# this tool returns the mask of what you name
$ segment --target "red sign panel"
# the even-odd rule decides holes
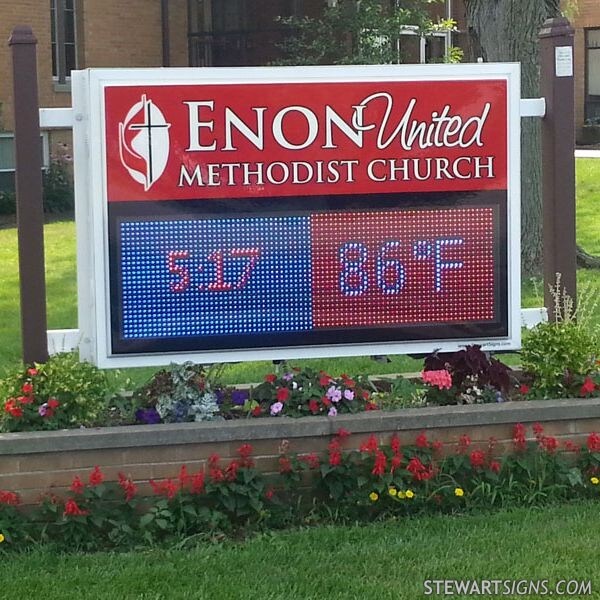
[[[408,81],[315,82],[278,84],[258,83],[211,85],[185,85],[109,86],[105,88],[105,116],[108,201],[170,200],[302,196],[376,193],[494,190],[507,189],[507,81],[499,80]]]

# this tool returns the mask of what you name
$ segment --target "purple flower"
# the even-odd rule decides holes
[[[45,404],[40,405],[38,409],[38,412],[40,416],[44,417],[47,415],[48,409],[49,408],[47,403],[43,403]]]
[[[243,406],[249,398],[249,390],[233,390],[231,397],[233,404],[239,406]]]
[[[332,402],[336,403],[340,401],[342,397],[342,395],[341,391],[334,386],[331,386],[326,393],[326,395]]]
[[[328,416],[333,417],[337,416],[337,409],[333,406],[331,406],[328,412]]]
[[[160,423],[161,419],[159,414],[155,408],[149,408],[145,409],[141,408],[136,411],[135,415],[136,421],[146,424],[155,424]]]
[[[223,390],[219,389],[215,391],[216,401],[218,405],[221,405],[223,402],[224,398],[224,394]]]
[[[284,405],[280,402],[275,402],[272,406],[271,404],[270,413],[273,417],[274,416],[278,414],[282,411]]]
[[[347,400],[351,401],[353,400],[355,395],[353,390],[347,389],[344,392],[344,398]]]
[[[293,373],[289,372],[290,373],[285,373],[282,378],[283,380],[287,381],[291,381],[293,378]]]

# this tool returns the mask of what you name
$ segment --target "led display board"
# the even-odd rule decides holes
[[[458,66],[119,70],[86,70],[73,75],[80,312],[83,356],[103,366],[161,365],[176,360],[215,361],[362,354],[413,353],[456,349],[469,342],[491,349],[514,349],[520,346],[519,229],[519,73],[516,64]]]

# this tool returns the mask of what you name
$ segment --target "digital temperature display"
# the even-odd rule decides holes
[[[506,271],[500,263],[498,250],[503,238],[501,193],[487,192],[493,202],[461,205],[454,196],[449,203],[438,200],[439,207],[403,206],[403,195],[376,199],[362,196],[362,208],[349,210],[294,210],[299,203],[273,199],[270,214],[259,216],[218,214],[219,204],[210,205],[199,215],[169,215],[169,209],[180,204],[163,204],[165,214],[153,219],[134,217],[136,204],[114,218],[115,304],[122,307],[113,320],[113,346],[120,352],[133,352],[158,346],[162,349],[256,347],[265,344],[319,344],[337,333],[358,342],[413,337],[416,330],[424,337],[454,336],[462,330],[481,333],[506,329],[506,312],[498,292],[506,286]],[[367,209],[369,203],[382,206]]]

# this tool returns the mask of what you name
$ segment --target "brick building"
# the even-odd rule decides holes
[[[326,4],[336,0],[130,0],[126,3],[110,0],[23,0],[19,2],[0,0],[0,39],[7,40],[13,27],[18,24],[30,24],[38,41],[38,81],[41,107],[69,106],[70,100],[69,74],[71,69],[93,67],[222,66],[264,64],[277,57],[277,44],[284,32],[274,17],[296,14],[316,14]],[[576,27],[576,61],[577,127],[586,119],[600,116],[600,3],[596,0],[578,0],[578,12],[573,22]],[[12,141],[13,115],[11,57],[8,47],[4,41],[0,47],[0,178],[12,172]],[[449,38],[427,40],[405,36],[405,45],[414,61],[439,56],[450,42]],[[433,5],[439,16],[454,15],[462,29],[460,0],[446,0],[445,4]],[[46,161],[52,150],[53,144],[62,134],[53,134],[53,138],[44,137]],[[461,46],[460,36],[453,43]]]

